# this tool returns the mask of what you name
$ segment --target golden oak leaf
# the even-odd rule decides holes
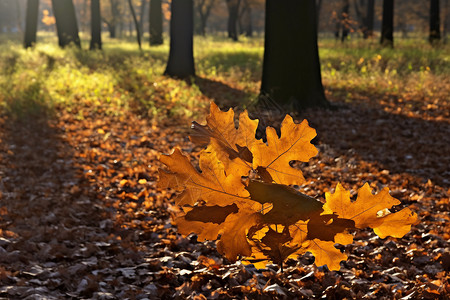
[[[398,212],[389,214],[382,218],[383,220],[382,224],[374,228],[373,227],[374,231],[380,238],[384,238],[388,236],[399,238],[403,237],[407,233],[411,230],[411,225],[416,224],[418,219],[416,214],[412,212],[409,208],[405,208]]]
[[[240,256],[248,256],[252,253],[250,244],[247,238],[247,234],[252,227],[258,226],[261,222],[261,214],[249,209],[237,209],[237,205],[231,205],[226,207],[215,206],[207,207],[203,206],[194,208],[183,215],[178,216],[175,220],[179,233],[186,236],[192,233],[196,233],[199,241],[210,240],[216,240],[220,236],[217,246],[218,251],[228,259],[234,261]],[[210,220],[205,216],[205,214],[209,214]],[[224,215],[227,218],[223,219]]]
[[[375,233],[380,233],[383,238],[390,235],[397,237],[401,237],[409,231],[412,224],[417,221],[417,215],[413,213],[407,208],[397,213],[390,214],[389,210],[392,206],[400,204],[400,201],[390,196],[388,188],[384,189],[374,196],[367,182],[358,192],[357,201],[351,201],[350,196],[350,192],[345,190],[339,183],[337,186],[334,194],[326,193],[326,202],[324,205],[324,214],[331,213],[335,213],[341,218],[353,220],[356,228],[364,228],[369,227],[374,229]]]
[[[272,209],[263,215],[265,222],[272,224],[279,224],[288,225],[296,223],[299,220],[307,220],[314,214],[320,214],[323,204],[319,201],[313,198],[298,192],[292,188],[284,185],[260,182],[254,180],[250,180],[248,186],[245,188],[249,191],[251,199],[262,204],[268,203],[272,204]]]
[[[305,120],[299,124],[295,124],[291,116],[287,115],[281,125],[281,135],[279,138],[275,129],[271,127],[266,128],[267,144],[259,143],[252,146],[251,151],[253,154],[253,169],[263,172],[268,172],[275,183],[289,185],[294,184],[301,185],[305,180],[301,171],[290,166],[290,161],[301,161],[306,162],[318,153],[317,149],[310,142],[316,135],[316,131],[312,128],[308,126],[308,122]]]
[[[220,233],[221,228],[220,224],[218,224],[211,222],[206,222],[187,220],[183,214],[183,216],[179,216],[174,219],[175,224],[176,224],[178,229],[178,233],[182,234],[182,235],[186,236],[192,233],[198,234],[198,241],[202,242],[206,240],[216,240]]]
[[[200,165],[202,172],[198,172],[190,162],[188,157],[182,154],[180,149],[176,148],[171,155],[162,155],[159,160],[170,169],[170,173],[161,169],[159,171],[159,186],[165,189],[169,187],[181,192],[176,199],[176,205],[194,205],[198,200],[202,200],[211,205],[218,205],[223,206],[230,205],[234,203],[246,203],[242,200],[247,200],[248,193],[241,181],[241,177],[234,174],[225,175],[223,164],[212,156],[208,159],[204,158],[200,160]]]
[[[221,230],[221,237],[217,244],[217,251],[233,262],[240,256],[250,256],[252,252],[251,246],[247,238],[247,234],[252,227],[256,226],[262,222],[261,214],[249,209],[239,209],[239,212],[234,214],[230,214],[222,225]]]
[[[216,240],[222,229],[222,224],[230,214],[238,212],[238,208],[235,203],[224,207],[218,206],[197,206],[192,208],[188,207],[184,207],[185,214],[179,214],[175,221],[179,233],[186,236],[192,233],[196,233],[199,241],[212,240]]]
[[[206,118],[207,124],[203,126],[194,121],[192,127],[194,132],[190,136],[191,141],[199,145],[204,146],[208,145],[207,152],[215,151],[218,158],[224,165],[226,170],[230,169],[244,176],[251,170],[252,156],[250,150],[253,145],[261,142],[255,138],[256,130],[258,126],[258,120],[251,120],[248,116],[247,111],[242,112],[239,117],[239,127],[236,128],[234,120],[234,112],[232,108],[225,112],[219,109],[217,105],[211,102],[210,113]]]
[[[336,243],[329,241],[324,241],[317,239],[308,242],[308,245],[304,245],[307,252],[311,252],[315,258],[315,264],[318,266],[327,265],[328,269],[335,271],[339,270],[341,261],[347,260],[347,255],[341,252],[333,246]]]

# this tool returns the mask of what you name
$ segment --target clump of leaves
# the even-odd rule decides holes
[[[316,135],[315,130],[309,126],[306,120],[297,125],[288,114],[281,124],[281,133],[279,137],[273,127],[266,128],[267,143],[255,138],[258,121],[250,119],[246,110],[238,116],[239,126],[235,127],[235,117],[232,109],[224,113],[213,103],[205,126],[194,122],[191,141],[204,147],[199,156],[200,173],[177,147],[171,155],[162,155],[160,159],[170,170],[159,169],[159,185],[164,188],[172,188],[179,192],[175,203],[182,208],[174,218],[180,233],[184,235],[196,232],[199,240],[217,240],[217,250],[231,261],[242,259],[262,269],[269,260],[281,265],[286,259],[310,252],[314,255],[316,265],[327,265],[330,270],[340,270],[340,262],[347,259],[347,255],[335,248],[335,244],[352,244],[353,237],[349,230],[371,227],[379,237],[403,237],[417,221],[417,215],[408,208],[392,213],[389,209],[401,202],[389,195],[388,187],[374,196],[367,182],[359,191],[355,201],[351,201],[350,194],[339,183],[333,194],[327,192],[325,204],[302,193],[289,186],[303,184],[305,180],[301,171],[291,166],[292,161],[307,161],[319,152],[310,142]]]

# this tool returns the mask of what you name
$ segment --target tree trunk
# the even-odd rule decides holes
[[[382,26],[381,33],[380,44],[384,46],[393,47],[394,41],[393,37],[393,33],[394,27],[393,29],[394,7],[394,0],[384,0],[383,3],[383,9]]]
[[[319,28],[320,16],[321,10],[323,1],[321,0],[317,0],[316,3],[316,7],[317,19],[316,17],[317,23],[317,29],[319,32]]]
[[[117,26],[119,22],[119,10],[118,6],[119,4],[117,0],[110,0],[110,4],[112,19],[108,22],[107,23],[108,29],[110,34],[110,38],[116,38],[117,36]]]
[[[261,96],[268,95],[277,103],[290,109],[299,110],[306,107],[321,106],[328,106],[329,104],[325,97],[321,77],[320,64],[318,52],[317,37],[316,5],[315,0],[299,1],[295,0],[266,0],[265,45],[261,91]]]
[[[366,39],[373,36],[374,15],[374,10],[375,12],[374,5],[375,4],[374,0],[368,0],[367,7],[367,9],[365,19],[364,29],[363,34],[363,38]]]
[[[343,42],[347,39],[349,32],[350,25],[349,22],[349,14],[350,4],[349,0],[344,0],[343,3],[342,12],[341,10],[341,15],[342,31],[341,42]]]
[[[237,41],[238,39],[238,32],[237,25],[239,14],[239,12],[240,0],[226,0],[227,5],[229,13],[228,24],[227,28],[228,30],[228,37],[232,39],[233,41]]]
[[[78,28],[75,10],[72,0],[52,0],[52,6],[55,18],[58,37],[60,47],[64,47],[70,44],[70,43],[74,43],[77,47],[81,47],[80,39],[78,33]]]
[[[101,25],[100,0],[91,0],[91,33],[90,50],[101,49],[102,49],[101,30]]]
[[[36,37],[38,20],[38,16],[39,0],[28,0],[27,3],[26,16],[26,20],[24,40],[24,44],[25,48],[28,48],[33,46],[36,42]]]
[[[447,41],[447,35],[450,23],[450,12],[448,2],[450,1],[446,0],[444,2],[444,13],[443,28],[442,35],[443,39],[443,43],[446,43]]]
[[[141,37],[143,36],[144,28],[143,29],[144,19],[146,14],[145,13],[146,5],[147,1],[146,0],[142,0],[141,2],[140,11],[139,26]]]
[[[430,25],[429,30],[430,28],[429,37],[429,42],[432,44],[439,42],[441,37],[440,32],[440,15],[439,0],[431,0],[430,3]]]
[[[167,75],[178,78],[187,78],[195,75],[194,59],[193,54],[193,0],[172,0],[171,9],[170,32],[170,47],[168,63],[164,74]]]
[[[161,0],[150,0],[149,32],[150,34],[150,45],[159,45],[163,44],[163,38],[162,34],[163,30],[163,24],[162,11]]]
[[[128,0],[129,7],[132,15],[136,31],[137,40],[139,47],[140,51],[142,49],[141,40],[141,36],[140,29],[136,14],[133,6],[131,0]],[[131,31],[130,34],[131,36]]]
[[[242,3],[243,3],[241,13],[239,17],[240,22],[240,29],[241,33],[245,34],[246,37],[251,37],[253,36],[252,17],[252,12],[251,5],[248,0],[243,0]]]

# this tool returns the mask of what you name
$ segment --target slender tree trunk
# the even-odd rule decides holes
[[[440,32],[440,15],[439,0],[431,0],[430,3],[430,15],[429,20],[430,18],[429,37],[429,42],[432,44],[439,42],[441,37]]]
[[[91,0],[91,33],[90,50],[101,49],[102,49],[101,30],[101,19],[100,0]]]
[[[319,106],[328,106],[329,104],[325,97],[321,76],[320,64],[318,52],[317,35],[316,4],[315,0],[306,0],[302,1],[294,0],[266,0],[265,45],[261,91],[261,95],[268,95],[277,103],[290,109],[299,110],[306,107]]]
[[[350,27],[349,20],[349,14],[350,4],[349,0],[344,0],[341,14],[342,30],[341,42],[343,42],[347,39],[349,32],[349,25]]]
[[[146,0],[142,0],[141,3],[140,12],[139,25],[141,36],[142,37],[144,32],[144,28],[143,28],[145,16],[146,6],[147,1]]]
[[[195,70],[193,52],[193,0],[172,0],[171,8],[170,33],[170,47],[168,63],[164,74],[167,75],[178,78],[188,78],[195,75]]]
[[[140,51],[142,49],[141,40],[141,35],[140,28],[135,11],[131,0],[128,0],[129,7],[132,15],[135,26],[136,32],[137,40],[139,47]],[[131,32],[130,33],[131,35]]]
[[[239,18],[240,22],[240,29],[241,33],[244,33],[246,37],[251,37],[253,36],[252,17],[252,13],[251,4],[247,1],[249,0],[243,0],[242,3],[243,8],[242,6],[241,14]]]
[[[450,23],[450,17],[449,2],[448,0],[444,0],[444,11],[443,30],[442,34],[443,38],[443,42],[446,43],[447,41],[447,35]]]
[[[149,32],[150,34],[150,45],[159,45],[163,44],[163,35],[162,37],[163,29],[163,24],[162,11],[161,0],[150,0]]]
[[[384,0],[383,3],[383,9],[382,26],[381,33],[380,44],[384,46],[393,47],[394,43],[393,33],[394,27],[393,29],[394,7],[394,0]]]
[[[366,13],[365,20],[363,35],[364,39],[366,39],[373,36],[374,15],[374,4],[375,4],[374,0],[368,0]]]
[[[207,3],[205,0],[202,0],[197,7],[200,18],[200,34],[203,36],[207,35],[206,34],[206,24],[211,12],[211,10],[216,0],[212,0]]]
[[[25,48],[28,48],[33,46],[36,42],[36,37],[38,20],[38,16],[39,0],[27,0],[26,20],[24,40],[24,44]]]
[[[19,32],[23,32],[22,23],[22,17],[21,12],[20,5],[19,1],[15,1],[16,5],[17,19],[17,27],[19,31]]]
[[[107,24],[109,30],[110,36],[110,38],[116,38],[117,36],[117,26],[119,22],[119,11],[118,4],[117,0],[110,0],[110,4],[112,19]]]
[[[74,43],[77,47],[81,47],[80,39],[78,33],[78,28],[75,10],[72,0],[52,0],[52,6],[55,18],[58,37],[60,47],[64,47],[70,44],[70,43]]]
[[[239,11],[240,1],[242,0],[226,0],[227,5],[229,13],[228,24],[227,29],[228,27],[228,37],[232,39],[233,41],[237,41],[238,39],[238,33],[237,24],[239,15]]]

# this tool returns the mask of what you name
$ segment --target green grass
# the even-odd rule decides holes
[[[90,51],[73,48],[60,49],[53,34],[43,33],[38,36],[38,43],[34,49],[24,50],[18,36],[2,36],[0,47],[0,108],[19,117],[25,114],[66,109],[82,117],[85,110],[96,110],[111,114],[120,114],[125,110],[134,110],[141,114],[154,117],[192,116],[200,111],[196,108],[206,106],[208,100],[228,101],[245,105],[257,96],[261,77],[263,50],[263,38],[243,39],[237,43],[222,37],[194,37],[196,72],[200,78],[188,83],[163,76],[169,49],[167,37],[163,46],[151,47],[147,43],[140,52],[134,40],[112,40],[104,37],[104,51]],[[324,85],[331,92],[333,97],[350,101],[354,93],[377,95],[383,93],[394,93],[400,96],[407,91],[427,95],[435,93],[434,89],[449,90],[450,58],[448,45],[434,48],[428,45],[424,39],[396,40],[395,49],[381,48],[376,41],[350,40],[343,44],[332,39],[320,39],[319,46]],[[83,40],[82,47],[87,48],[88,40]]]

